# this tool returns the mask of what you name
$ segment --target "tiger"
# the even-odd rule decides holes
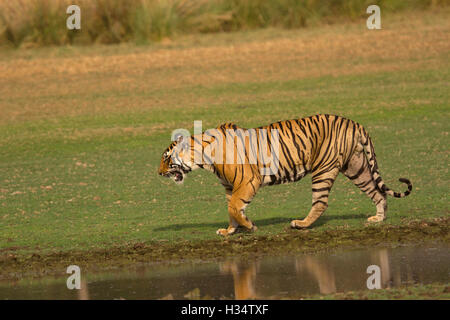
[[[289,225],[295,229],[309,228],[328,208],[329,193],[339,173],[343,174],[371,199],[376,208],[376,214],[368,218],[368,222],[380,222],[386,219],[387,205],[387,196],[398,198],[406,197],[411,193],[412,185],[409,179],[400,177],[399,181],[407,185],[407,190],[403,192],[396,192],[387,187],[380,175],[373,143],[364,127],[356,122],[337,115],[320,114],[300,119],[280,121],[253,129],[242,128],[233,123],[226,123],[217,127],[213,133],[208,130],[202,133],[191,135],[179,135],[162,154],[158,174],[171,179],[181,185],[187,174],[192,171],[201,168],[214,173],[219,179],[224,188],[228,205],[229,223],[228,227],[218,229],[216,233],[222,236],[232,235],[238,231],[256,231],[257,227],[245,214],[245,210],[261,187],[298,181],[308,174],[312,176],[312,207],[304,219],[292,220]],[[264,142],[271,147],[272,161],[277,163],[275,167],[259,155],[255,157],[254,150],[260,150]],[[241,133],[250,130],[260,139],[251,139]],[[219,136],[225,137],[220,145],[213,150],[207,150],[215,142],[220,142]],[[225,161],[229,153],[233,161]],[[241,141],[239,149],[236,141]],[[265,172],[270,166],[274,168]]]

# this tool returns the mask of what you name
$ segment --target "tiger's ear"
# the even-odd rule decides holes
[[[180,134],[180,136],[179,134],[176,138],[177,144],[182,144],[184,140],[184,136]]]
[[[188,148],[188,140],[186,136],[179,134],[181,135],[176,136],[177,146],[177,147],[179,150],[183,150]]]

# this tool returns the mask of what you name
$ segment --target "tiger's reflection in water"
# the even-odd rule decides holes
[[[234,285],[234,298],[238,300],[249,299],[271,299],[295,297],[298,292],[302,296],[306,291],[312,294],[317,293],[325,295],[340,292],[345,292],[349,286],[354,290],[358,288],[362,290],[366,289],[366,280],[371,275],[366,273],[367,266],[374,264],[380,267],[380,278],[381,288],[389,288],[401,284],[400,270],[393,269],[390,261],[388,249],[383,248],[374,250],[367,256],[366,263],[356,265],[354,269],[339,268],[327,258],[312,255],[300,256],[293,259],[294,275],[288,273],[285,279],[281,274],[289,269],[277,270],[263,266],[260,260],[249,261],[229,260],[221,263],[219,267],[222,274],[232,274]],[[271,290],[271,286],[281,291],[277,295],[276,290]],[[297,287],[296,292],[292,292],[291,287]],[[411,278],[410,272],[407,272],[407,279]],[[287,291],[283,289],[283,282],[286,287]],[[264,292],[273,291],[268,295]],[[353,281],[354,285],[347,285]],[[338,279],[342,276],[346,279]]]
[[[406,283],[426,283],[429,276],[423,273],[423,265],[417,262],[417,256],[424,256],[424,251],[400,251],[405,253],[395,255],[395,249],[377,248],[363,251],[346,251],[339,253],[328,253],[307,254],[288,257],[264,257],[253,259],[245,259],[235,258],[220,262],[214,266],[205,274],[204,269],[196,270],[197,266],[189,269],[174,278],[173,271],[169,277],[164,273],[159,273],[144,267],[137,270],[136,276],[100,281],[90,281],[82,280],[81,287],[73,298],[82,300],[103,297],[110,298],[171,299],[176,298],[181,299],[190,298],[200,299],[207,297],[218,299],[222,298],[233,298],[238,300],[255,299],[295,299],[320,294],[325,295],[353,291],[367,290],[367,279],[372,275],[367,273],[367,266],[376,265],[380,267],[380,282],[381,288],[397,287]],[[160,291],[156,296],[148,293],[150,289]],[[442,267],[438,267],[437,272],[433,273],[437,278]],[[196,293],[187,297],[187,291]]]
[[[255,288],[255,282],[258,269],[260,264],[259,261],[253,261],[241,262],[234,260],[230,260],[220,264],[220,270],[222,274],[232,274],[234,283],[234,295],[235,299],[239,300],[252,299],[257,299],[257,296]]]

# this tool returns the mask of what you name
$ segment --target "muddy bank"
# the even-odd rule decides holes
[[[434,283],[435,284],[423,285],[419,285],[407,286],[399,288],[393,288],[369,291],[368,290],[342,293],[337,293],[329,295],[315,295],[296,297],[292,297],[289,299],[303,299],[307,300],[311,299],[315,300],[319,299],[326,300],[381,300],[391,300],[395,299],[406,300],[410,299],[415,300],[446,300],[450,299],[450,287],[448,284]]]
[[[23,254],[18,253],[11,249],[3,249],[0,255],[0,261],[1,269],[0,280],[19,279],[26,277],[38,277],[46,275],[64,275],[67,267],[73,264],[77,265],[87,272],[96,272],[102,270],[122,269],[128,266],[135,266],[141,263],[177,263],[188,260],[201,261],[212,261],[234,256],[242,258],[253,258],[264,255],[285,255],[291,253],[310,253],[339,248],[352,248],[371,247],[383,245],[395,245],[413,243],[417,244],[433,242],[449,242],[449,217],[424,220],[408,221],[401,225],[382,224],[378,225],[369,225],[359,229],[336,228],[325,230],[295,230],[287,229],[278,235],[268,236],[260,236],[256,233],[252,234],[243,233],[230,237],[199,241],[181,241],[175,243],[147,242],[134,243],[122,246],[86,251],[82,251]]]

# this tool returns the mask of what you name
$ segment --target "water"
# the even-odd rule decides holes
[[[272,299],[296,297],[312,294],[326,294],[359,290],[367,290],[367,266],[378,265],[381,271],[381,288],[389,288],[413,284],[448,283],[450,276],[450,261],[449,246],[440,245],[433,247],[422,248],[412,247],[382,248],[334,252],[309,255],[305,254],[280,257],[265,257],[250,261],[242,261],[235,259],[212,263],[188,263],[166,266],[147,265],[120,271],[101,274],[82,274],[82,290],[69,290],[66,286],[66,277],[31,280],[22,280],[16,283],[0,282],[0,299],[148,299],[171,298],[179,299],[196,298]]]

